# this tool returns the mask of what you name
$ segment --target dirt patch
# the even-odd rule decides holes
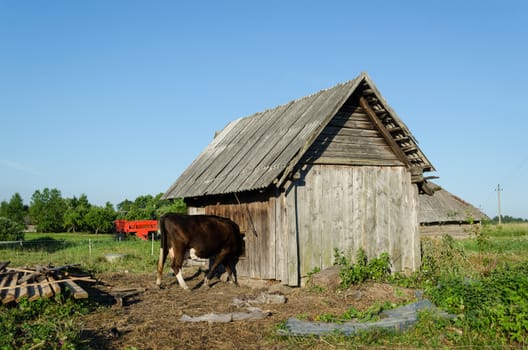
[[[264,304],[255,306],[270,312],[270,316],[259,320],[236,321],[225,323],[209,323],[205,322],[193,323],[180,321],[180,317],[185,314],[194,317],[212,313],[225,313],[246,311],[240,307],[233,304],[234,298],[255,298],[264,292],[268,292],[269,285],[261,285],[255,289],[243,284],[239,287],[219,281],[209,288],[199,288],[190,292],[182,290],[177,283],[175,277],[164,278],[164,288],[160,289],[155,286],[155,275],[119,273],[95,276],[100,282],[91,294],[109,305],[83,317],[84,328],[83,337],[87,339],[91,348],[98,349],[125,349],[130,346],[139,349],[174,349],[178,348],[199,349],[261,349],[278,348],[271,337],[274,333],[275,326],[291,317],[300,317],[311,319],[324,313],[342,314],[352,306],[363,311],[374,303],[389,301],[395,303],[415,300],[414,291],[395,287],[390,285],[370,282],[342,291],[318,291],[306,288],[293,288],[286,296],[287,301],[283,304]],[[127,299],[123,307],[118,306],[106,292],[122,288],[138,288],[146,291]],[[187,282],[191,288],[202,280],[203,276],[187,272],[185,277],[194,277]]]

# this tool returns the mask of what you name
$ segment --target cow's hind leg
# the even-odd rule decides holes
[[[186,283],[183,277],[182,270],[182,268],[181,267],[176,275],[176,277],[180,286],[184,289],[187,290],[189,290],[189,288]]]
[[[239,286],[237,276],[235,267],[236,263],[236,262],[231,259],[227,259],[226,263],[225,264],[225,268],[228,275],[227,276],[227,281],[231,280],[231,282],[235,284],[237,286]]]
[[[163,273],[164,266],[168,252],[162,246],[160,249],[160,254],[157,269],[157,275],[156,284],[157,286],[161,286],[162,277]]]
[[[176,246],[175,248],[169,248],[169,254],[171,257],[171,267],[176,276],[178,282],[181,287],[186,290],[190,290],[186,283],[183,277],[182,270],[183,263],[185,250],[184,248],[180,249]]]

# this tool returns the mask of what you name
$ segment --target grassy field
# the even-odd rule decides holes
[[[113,235],[99,235],[79,233],[57,233],[49,234],[29,233],[25,236],[25,241],[21,244],[0,245],[1,261],[10,260],[10,266],[30,266],[51,264],[55,265],[80,264],[86,269],[96,272],[119,272],[126,271],[134,273],[154,271],[158,259],[160,243],[156,241],[152,242],[134,238],[121,241],[116,240]],[[104,258],[108,254],[123,254],[124,258],[111,263]]]
[[[23,244],[0,245],[1,260],[11,260],[11,266],[27,266],[48,264],[61,265],[79,263],[91,270],[99,272],[106,271],[120,272],[126,269],[130,272],[153,272],[158,258],[159,246],[159,241],[145,241],[134,238],[122,241],[116,241],[113,235],[105,234],[63,233],[44,234],[36,233],[27,233]],[[465,252],[467,258],[474,260],[481,255],[492,258],[499,264],[510,262],[528,261],[528,224],[508,224],[500,226],[492,225],[483,226],[476,234],[472,234],[468,239],[453,243]],[[104,257],[108,254],[123,254],[125,259],[109,264]]]

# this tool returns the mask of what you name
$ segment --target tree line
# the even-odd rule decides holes
[[[62,197],[60,190],[46,188],[42,190],[37,190],[33,193],[29,205],[25,205],[19,193],[15,193],[9,201],[1,201],[0,206],[0,240],[7,239],[2,237],[2,232],[13,231],[13,227],[22,230],[29,225],[34,225],[37,232],[49,233],[54,232],[76,232],[109,233],[114,231],[114,220],[119,219],[135,220],[150,219],[157,219],[166,212],[175,212],[186,213],[186,206],[182,199],[172,200],[161,200],[162,192],[155,196],[149,195],[138,196],[134,201],[126,199],[114,207],[109,201],[103,206],[92,205],[85,194],[81,194],[79,197],[67,198]]]
[[[518,218],[506,215],[502,216],[501,217],[501,222],[504,223],[527,223],[528,221],[528,219]],[[494,224],[498,224],[499,220],[498,216],[495,216],[494,218],[489,221]]]

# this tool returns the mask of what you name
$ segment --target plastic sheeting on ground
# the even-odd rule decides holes
[[[452,318],[457,316],[448,314],[436,308],[434,304],[428,300],[424,299],[395,309],[387,310],[383,311],[381,315],[383,319],[379,321],[362,323],[350,321],[339,324],[335,323],[313,322],[300,320],[296,318],[289,318],[286,323],[286,330],[280,330],[278,334],[285,335],[322,335],[337,332],[347,335],[351,335],[357,332],[375,328],[390,329],[388,330],[403,331],[418,321],[418,311],[429,309],[437,312],[440,316]]]

